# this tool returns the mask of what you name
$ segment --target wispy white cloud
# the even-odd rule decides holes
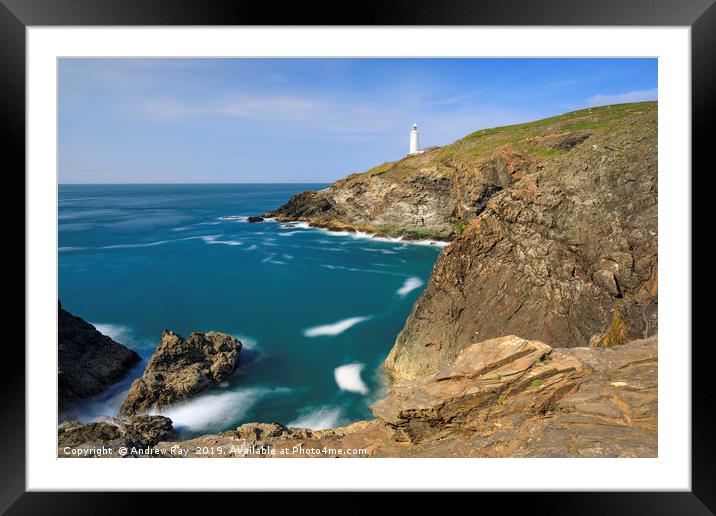
[[[657,100],[658,96],[658,88],[651,88],[653,89],[639,90],[614,94],[598,94],[587,99],[587,105],[594,106],[644,101]]]
[[[278,134],[282,127],[291,131],[293,138],[306,139],[317,138],[334,140],[355,139],[363,140],[405,138],[403,128],[415,121],[425,128],[422,141],[426,145],[443,145],[475,130],[496,125],[529,121],[531,114],[484,104],[477,105],[465,103],[454,109],[446,110],[436,106],[435,102],[421,97],[413,96],[376,98],[365,100],[317,98],[313,95],[280,95],[252,93],[232,96],[209,101],[165,96],[145,97],[132,100],[125,110],[133,116],[156,122],[190,121],[199,118],[218,118],[242,120],[273,124],[273,131]],[[467,98],[480,93],[473,91],[460,96]],[[444,102],[459,102],[456,96]]]
[[[135,100],[130,106],[130,110],[141,117],[157,121],[199,117],[224,116],[268,121],[313,120],[324,118],[330,113],[333,108],[330,104],[311,99],[292,96],[272,95],[242,95],[211,102],[195,101],[187,101],[170,97],[151,97]]]

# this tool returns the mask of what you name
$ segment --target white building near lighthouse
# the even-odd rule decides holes
[[[409,155],[413,155],[422,153],[423,151],[419,149],[419,136],[417,123],[414,123],[410,132],[410,138]]]

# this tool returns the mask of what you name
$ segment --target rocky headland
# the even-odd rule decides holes
[[[62,308],[58,301],[58,397],[59,409],[61,413],[68,410],[79,400],[98,394],[111,384],[121,379],[140,359],[137,353],[98,331],[94,326],[79,317],[73,315]]]
[[[454,143],[344,178],[322,191],[297,194],[286,205],[266,215],[282,220],[304,220],[317,227],[364,230],[382,234],[455,239],[440,254],[426,289],[417,303],[386,362],[385,370],[393,378],[412,378],[433,373],[453,360],[460,350],[474,342],[511,334],[544,341],[555,347],[598,345],[605,340],[620,343],[657,334],[657,104],[649,102],[587,109],[531,123],[478,131]]]
[[[167,432],[152,448],[186,451],[178,456],[225,457],[653,457],[657,456],[657,106],[654,102],[592,108],[526,124],[478,131],[452,144],[347,177],[320,191],[300,193],[279,209],[263,215],[285,222],[302,220],[321,228],[371,232],[377,235],[453,240],[439,255],[430,280],[383,365],[391,383],[387,395],[372,405],[373,419],[325,431],[286,427],[278,423],[249,423],[230,431],[181,441]],[[186,340],[167,331],[142,377],[135,382],[121,409],[122,416],[150,411],[190,397],[214,385],[235,369],[241,344],[231,337],[213,333],[191,335]],[[63,431],[78,441],[117,443],[118,435],[107,427],[131,424],[126,418],[102,423],[100,430],[69,422]]]

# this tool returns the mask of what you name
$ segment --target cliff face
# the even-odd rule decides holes
[[[536,172],[525,176],[511,187],[493,196],[461,237],[443,251],[436,262],[430,282],[412,312],[385,364],[387,372],[395,378],[410,378],[434,372],[454,359],[458,352],[473,341],[511,334],[544,341],[558,347],[612,344],[656,334],[657,328],[657,133],[656,104],[636,105],[622,117],[568,152],[551,160]]]
[[[80,318],[69,313],[58,303],[58,399],[60,411],[68,410],[75,401],[98,393],[111,384],[121,379],[131,366],[141,360],[137,353],[97,331],[95,327]]]

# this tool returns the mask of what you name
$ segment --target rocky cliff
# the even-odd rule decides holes
[[[123,345],[100,333],[94,326],[64,310],[58,301],[58,400],[60,412],[68,410],[75,401],[98,393],[111,384],[119,380],[127,373],[128,369],[140,360],[139,355]]]
[[[134,381],[126,398],[120,408],[120,415],[126,415],[146,412],[187,399],[217,384],[232,374],[239,363],[239,353],[243,345],[239,340],[229,335],[217,332],[192,333],[185,339],[170,330],[165,330],[157,349],[149,361],[142,376]]]
[[[655,103],[621,107],[621,115],[583,141],[492,197],[483,210],[470,224],[463,235],[440,254],[427,287],[419,299],[386,362],[386,370],[394,377],[412,377],[431,373],[452,360],[463,347],[476,340],[511,334],[544,341],[558,347],[613,344],[657,334],[657,117]]]
[[[478,131],[452,144],[341,179],[323,191],[301,193],[270,215],[282,220],[301,219],[317,226],[341,229],[359,229],[383,234],[456,239],[439,257],[430,280],[386,361],[386,370],[393,378],[410,378],[433,373],[453,360],[459,351],[472,342],[510,334],[543,341],[558,347],[613,344],[656,334],[657,325],[657,104],[652,102],[587,109],[531,123]]]

